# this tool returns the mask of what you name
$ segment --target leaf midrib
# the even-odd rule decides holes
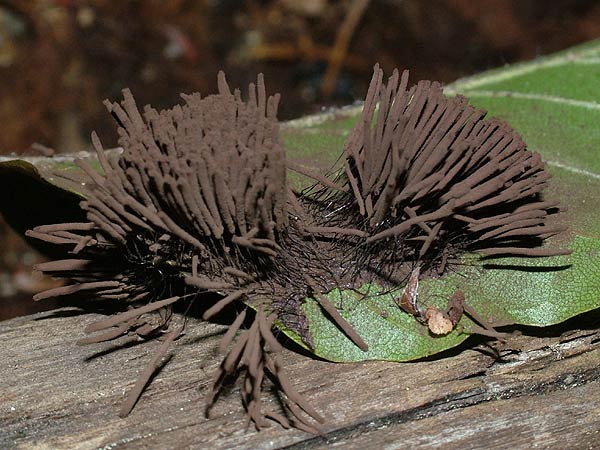
[[[595,64],[600,63],[600,40],[587,43],[580,47],[573,48],[531,61],[515,64],[509,67],[500,67],[487,72],[469,77],[463,78],[445,87],[445,92],[450,95],[458,93],[466,93],[467,91],[480,86],[496,83],[508,80],[533,72],[542,68],[558,67],[569,64]]]

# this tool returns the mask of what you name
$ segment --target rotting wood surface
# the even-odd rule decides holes
[[[550,337],[516,337],[508,345],[521,351],[500,350],[500,360],[485,346],[453,352],[449,357],[413,363],[368,362],[355,364],[336,364],[315,360],[290,351],[283,352],[286,369],[297,388],[328,420],[325,436],[315,436],[296,430],[285,430],[275,424],[261,433],[245,427],[247,419],[239,400],[239,386],[223,393],[213,409],[210,420],[204,417],[205,398],[210,380],[220,359],[213,356],[225,327],[190,319],[186,332],[170,352],[174,355],[150,385],[131,414],[122,420],[117,414],[126,390],[130,388],[160,342],[115,347],[113,342],[81,347],[74,345],[86,326],[99,318],[98,314],[84,314],[72,307],[0,322],[0,448],[164,448],[301,448],[386,448],[503,449],[526,448],[587,449],[600,448],[600,332],[597,328],[598,314],[593,313],[591,330],[565,331],[554,328]],[[265,396],[268,409],[276,408],[276,398]]]

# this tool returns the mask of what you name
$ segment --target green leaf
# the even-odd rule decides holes
[[[458,289],[465,291],[467,301],[480,315],[496,325],[509,324],[548,326],[600,307],[600,185],[600,46],[600,40],[531,62],[507,67],[455,82],[445,90],[449,95],[464,94],[475,104],[489,110],[489,115],[504,118],[523,136],[529,147],[543,155],[553,176],[547,194],[548,198],[558,199],[570,209],[566,215],[571,232],[550,244],[572,249],[572,255],[549,258],[502,258],[484,262],[467,256],[460,271],[440,279],[422,280],[419,286],[420,303],[444,308],[450,296]],[[316,355],[334,361],[358,361],[372,359],[403,361],[421,358],[455,346],[467,338],[472,322],[464,316],[455,331],[444,337],[433,337],[424,326],[398,308],[392,294],[376,295],[381,289],[373,285],[360,288],[365,298],[353,291],[328,293],[328,298],[369,345],[369,352],[361,352],[326,316],[313,298],[306,298],[304,306]],[[307,155],[333,142],[341,146],[359,112],[356,108],[320,121],[313,119],[301,132],[287,133],[288,147],[300,149],[303,144]],[[321,156],[321,166],[332,165],[339,153],[332,151],[327,160]],[[299,344],[301,339],[292,332],[284,331]],[[295,134],[302,134],[303,138],[297,140]]]
[[[64,248],[25,237],[25,231],[40,225],[58,223],[86,221],[85,216],[79,206],[79,202],[84,198],[79,191],[85,177],[81,170],[75,163],[75,158],[84,158],[94,168],[100,172],[101,167],[95,155],[80,151],[77,155],[60,155],[53,157],[26,157],[19,159],[7,157],[0,157],[0,212],[8,224],[25,238],[29,244],[45,255],[52,257],[64,256]],[[121,152],[117,149],[107,150],[108,158],[115,158]]]
[[[84,220],[82,212],[78,205],[82,197],[75,193],[64,189],[51,182],[51,176],[43,175],[48,167],[55,166],[55,162],[47,158],[31,158],[27,160],[4,159],[0,160],[0,211],[8,224],[23,236],[25,231],[39,225],[53,223],[80,221]],[[31,245],[43,253],[52,256],[59,256],[60,252],[57,247],[34,239],[26,238]]]
[[[485,266],[472,261],[459,272],[439,279],[422,280],[419,285],[420,302],[443,309],[451,295],[458,289],[463,290],[469,304],[484,318],[489,318],[494,325],[518,324],[539,326],[559,323],[580,313],[600,307],[598,296],[600,289],[600,240],[576,236],[569,247],[573,249],[572,255],[540,259],[506,258],[494,261],[494,265]],[[456,346],[467,338],[474,322],[464,315],[456,329],[446,336],[432,336],[427,328],[399,308],[397,302],[402,292],[385,293],[377,285],[365,285],[360,290],[364,297],[353,290],[331,291],[326,297],[340,310],[343,317],[354,327],[369,346],[369,352],[362,352],[324,315],[316,300],[307,297],[303,309],[309,321],[315,354],[328,360],[342,362],[374,360],[406,361],[425,357]],[[285,333],[298,343],[302,343],[298,336],[286,328]]]

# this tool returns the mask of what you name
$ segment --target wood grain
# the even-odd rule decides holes
[[[412,363],[367,362],[356,364],[332,364],[285,350],[284,358],[290,377],[297,388],[329,419],[324,436],[315,436],[296,430],[285,430],[275,425],[261,432],[247,427],[237,385],[221,396],[208,419],[205,415],[205,393],[220,358],[215,358],[218,341],[226,327],[191,319],[185,336],[171,349],[172,356],[147,389],[130,416],[120,420],[117,415],[125,391],[129,389],[159,343],[130,341],[123,346],[107,343],[80,347],[75,345],[84,327],[100,316],[84,313],[71,307],[0,322],[0,448],[69,448],[73,449],[202,448],[289,448],[308,449],[325,447],[351,449],[378,448],[422,448],[429,449],[600,448],[600,335],[597,312],[569,322],[566,326],[524,331],[538,335],[516,337],[500,349],[467,341],[467,346],[434,359]],[[266,395],[265,408],[278,409],[276,397]]]

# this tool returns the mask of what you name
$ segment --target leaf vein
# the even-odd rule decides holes
[[[546,161],[547,164],[570,172],[586,176],[590,178],[596,179],[600,180],[600,174],[598,174],[582,169],[565,164],[558,161],[550,160],[552,161]]]
[[[544,94],[518,92],[512,91],[495,91],[476,90],[465,92],[465,94],[470,97],[502,97],[549,102],[595,110],[600,110],[600,103],[587,101],[577,100],[563,97]]]

